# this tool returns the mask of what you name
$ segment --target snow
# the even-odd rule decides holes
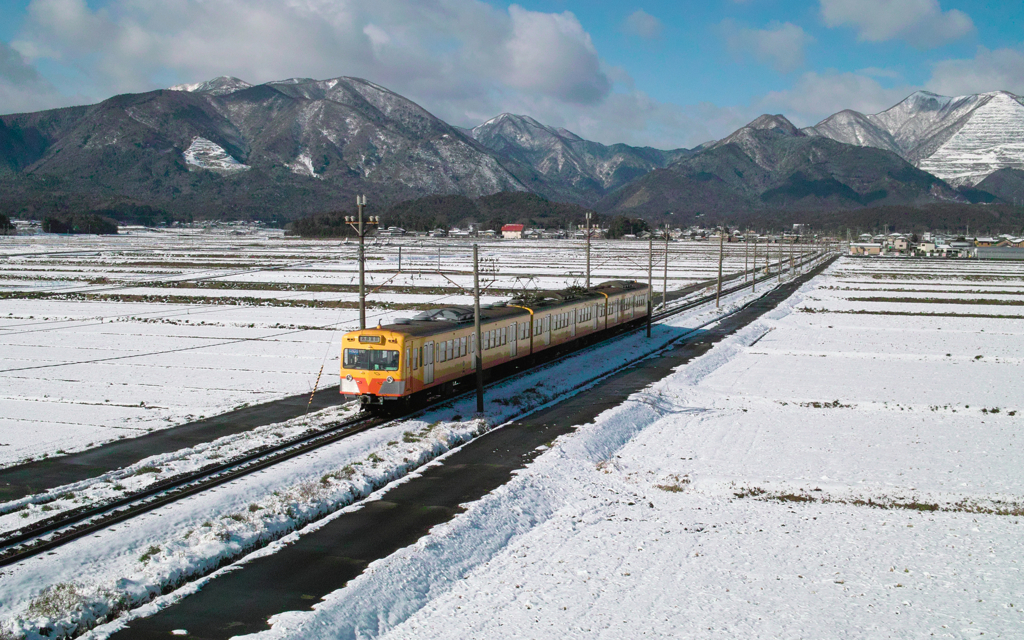
[[[1024,144],[1020,141],[1024,132],[1024,105],[1021,97],[1004,91],[986,93],[954,97],[941,96],[927,92],[916,92],[900,103],[881,113],[868,115],[848,110],[833,115],[812,128],[816,133],[844,143],[876,147],[896,152],[920,168],[941,178],[955,186],[976,184],[996,170],[1007,167],[1024,168]]]
[[[1024,107],[1016,97],[1002,92],[990,96],[988,101],[974,111],[969,119],[954,135],[918,164],[919,168],[932,173],[956,185],[965,184],[973,186],[998,169],[1009,167],[1024,168]]]
[[[321,175],[317,174],[313,166],[311,157],[308,151],[304,151],[291,163],[286,165],[292,172],[300,175],[304,175],[320,179],[322,179]]]
[[[0,295],[5,297],[0,330],[5,347],[0,354],[0,466],[70,452],[286,396],[310,392],[323,365],[322,387],[336,383],[340,334],[358,326],[356,243],[285,238],[279,232],[241,226],[212,227],[154,230],[130,227],[113,237],[20,236],[0,238]],[[453,239],[398,238],[367,245],[368,322],[374,324],[412,315],[422,307],[470,303],[472,242]],[[557,289],[583,282],[585,263],[582,241],[505,242],[496,240],[481,242],[483,303],[506,299],[510,290]],[[592,243],[592,280],[646,279],[647,243],[602,241]],[[717,271],[717,245],[691,242],[672,244],[668,288],[675,289],[713,277]],[[744,269],[743,246],[729,246],[725,258],[726,273]],[[402,273],[397,272],[399,248],[402,252]]]
[[[249,170],[249,166],[241,163],[229,154],[224,148],[209,140],[196,136],[183,155],[187,164],[201,168],[231,172]]]
[[[393,422],[103,531],[99,545],[94,537],[73,542],[49,554],[10,567],[0,585],[1,624],[36,637],[34,629],[44,624],[57,629],[92,623],[110,613],[112,604],[122,599],[136,606],[152,599],[167,588],[194,578],[174,595],[180,598],[210,578],[200,578],[226,559],[235,558],[371,494],[375,490],[533,406],[540,406],[586,387],[599,376],[658,349],[677,336],[679,331],[656,325],[651,341],[637,333],[565,358],[551,366],[510,379],[489,390],[484,418],[464,420],[474,412],[475,399],[468,398],[443,404],[412,420]],[[70,508],[121,493],[297,434],[309,427],[327,424],[350,414],[350,407],[332,409],[190,449],[148,458],[126,469],[4,506],[9,515],[0,516],[0,524],[13,528],[26,513],[25,520],[41,518],[40,500],[61,497],[50,508]],[[74,584],[81,601],[89,605],[69,616],[34,621],[27,613],[48,585]],[[709,304],[682,314],[676,325],[691,328],[707,324],[756,296],[748,290],[724,297],[721,310]],[[104,637],[124,623],[125,618],[96,630],[95,638]],[[255,553],[271,553],[293,535]],[[150,607],[129,615],[143,615]]]
[[[1024,441],[1019,436],[1024,398],[1014,363],[987,362],[989,355],[1018,360],[1024,320],[846,315],[849,294],[838,289],[853,280],[900,274],[901,264],[844,259],[777,308],[699,358],[562,438],[510,481],[406,549],[373,564],[363,574],[310,610],[274,616],[272,630],[248,638],[323,638],[602,637],[938,637],[1019,636],[1024,625],[1024,578],[1021,574],[1020,529],[1024,508]],[[964,262],[934,267],[952,280]],[[963,265],[975,275],[963,286],[977,286],[979,266]],[[984,265],[993,278],[1014,270]],[[812,305],[824,312],[801,312]]]

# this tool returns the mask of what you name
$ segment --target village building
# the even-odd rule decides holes
[[[882,244],[880,243],[866,242],[850,243],[850,255],[880,255],[882,248]]]
[[[521,224],[506,224],[501,227],[501,234],[504,239],[522,239],[525,225]]]

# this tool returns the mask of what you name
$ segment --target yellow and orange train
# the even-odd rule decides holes
[[[474,373],[476,346],[473,309],[469,307],[448,307],[425,312],[410,319],[399,319],[393,324],[348,333],[343,337],[340,392],[345,395],[358,396],[365,405],[383,405],[387,401],[410,399],[431,390],[450,389],[455,383],[469,381]],[[647,316],[649,291],[646,284],[622,280],[606,282],[589,289],[568,290],[564,292],[532,292],[526,297],[514,298],[509,302],[481,306],[482,367],[486,371],[557,348],[572,348],[572,342],[582,342],[644,320]]]

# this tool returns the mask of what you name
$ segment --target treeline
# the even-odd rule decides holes
[[[1024,208],[1006,204],[993,204],[940,203],[920,206],[884,206],[842,211],[765,211],[729,216],[707,216],[708,220],[703,224],[722,223],[762,230],[778,230],[789,229],[796,223],[808,224],[817,231],[833,232],[845,235],[847,229],[854,233],[897,232],[922,232],[936,230],[964,233],[969,229],[972,235],[999,233],[1024,234]]]
[[[521,223],[529,227],[552,228],[567,228],[571,225],[585,226],[587,209],[577,204],[553,202],[535,194],[519,192],[504,192],[473,199],[460,195],[430,196],[401,202],[381,212],[374,211],[371,206],[364,210],[364,216],[376,215],[381,219],[381,227],[395,226],[412,231],[427,231],[438,228],[466,227],[471,223],[482,229],[499,230],[504,224]],[[298,219],[289,224],[289,233],[305,237],[340,237],[354,235],[354,231],[344,221],[345,216],[355,215],[355,211],[333,211],[313,215]],[[605,217],[592,213],[592,225],[598,226],[606,221]]]
[[[85,214],[70,214],[45,217],[42,223],[42,229],[45,233],[68,234],[86,234],[113,235],[118,233],[118,226],[117,222],[109,218],[93,213]]]
[[[3,214],[0,214],[0,235],[13,235],[15,230],[13,225],[10,220],[9,217]]]

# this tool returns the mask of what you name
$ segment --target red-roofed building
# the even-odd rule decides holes
[[[501,229],[502,237],[506,239],[522,239],[525,227],[523,224],[505,224]]]

